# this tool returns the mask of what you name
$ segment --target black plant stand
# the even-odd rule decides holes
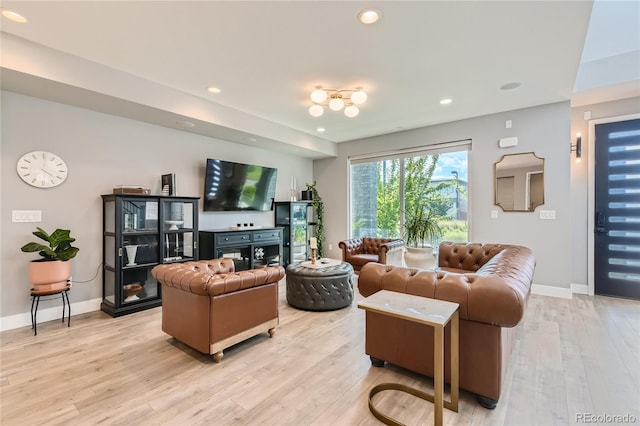
[[[37,335],[37,321],[36,316],[41,296],[52,296],[61,294],[63,305],[62,323],[64,323],[66,309],[68,306],[68,327],[70,327],[71,310],[68,295],[68,291],[70,290],[71,286],[67,284],[65,288],[50,290],[39,290],[31,289],[31,296],[32,300],[31,311],[32,328],[34,331],[34,335]]]

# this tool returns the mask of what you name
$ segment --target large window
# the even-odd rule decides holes
[[[374,236],[379,237],[403,237],[404,212],[412,211],[416,206],[422,206],[438,214],[443,232],[442,240],[463,242],[468,240],[467,229],[467,154],[470,147],[470,141],[466,141],[406,152],[399,152],[381,156],[352,158],[350,167],[351,197],[350,224],[352,237]],[[432,241],[436,246],[440,241]]]

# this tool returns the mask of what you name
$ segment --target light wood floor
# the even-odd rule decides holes
[[[313,313],[294,309],[286,305],[284,287],[280,287],[280,324],[273,339],[264,334],[227,350],[220,364],[170,338],[160,330],[161,308],[114,319],[100,312],[73,316],[70,329],[57,320],[39,325],[36,338],[28,327],[1,333],[1,420],[2,426],[51,424],[80,425],[157,425],[381,425],[368,411],[367,396],[372,385],[388,381],[408,384],[430,393],[433,381],[394,367],[373,368],[364,352],[364,312],[353,306],[338,311]],[[470,393],[461,391],[460,413],[443,412],[446,425],[547,425],[580,424],[577,414],[635,416],[636,424],[640,423],[640,302],[602,297],[577,296],[570,300],[531,295],[499,406],[492,411],[481,408]],[[385,392],[374,397],[380,409],[408,425],[433,424],[432,404],[401,393]]]

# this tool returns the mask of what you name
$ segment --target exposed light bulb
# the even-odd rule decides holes
[[[344,113],[347,117],[351,118],[355,117],[359,114],[359,110],[357,106],[353,105],[349,105],[351,106],[346,107],[344,111]]]
[[[327,98],[328,96],[326,91],[321,89],[317,89],[312,92],[310,96],[312,101],[319,104],[320,103],[324,102]]]
[[[9,10],[4,8],[1,8],[1,14],[6,18],[14,22],[19,23],[27,23],[27,19],[22,15],[14,11]]]
[[[358,90],[352,94],[350,99],[353,103],[354,104],[358,105],[362,104],[367,101],[367,95],[364,91],[360,90]]]
[[[358,18],[362,24],[372,24],[376,22],[380,19],[381,15],[380,11],[375,9],[364,9],[358,14]]]
[[[324,111],[323,107],[320,105],[314,104],[308,110],[310,115],[314,117],[320,117],[322,114],[323,116]]]
[[[334,111],[339,111],[344,107],[344,103],[343,99],[339,98],[333,98],[329,103],[329,108]]]

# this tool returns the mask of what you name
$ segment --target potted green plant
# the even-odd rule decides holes
[[[403,237],[406,243],[405,264],[412,267],[426,267],[430,264],[429,260],[429,256],[433,256],[433,242],[442,236],[442,229],[439,222],[444,218],[433,210],[417,204],[414,209],[405,214],[404,229],[404,233]]]
[[[29,278],[35,289],[40,290],[57,290],[65,288],[68,280],[71,275],[71,261],[77,254],[80,249],[71,245],[76,239],[70,236],[70,230],[56,229],[53,233],[49,234],[41,228],[37,227],[33,234],[47,243],[46,245],[39,242],[31,242],[26,244],[21,247],[21,252],[37,252],[42,258],[34,260],[29,263]]]

